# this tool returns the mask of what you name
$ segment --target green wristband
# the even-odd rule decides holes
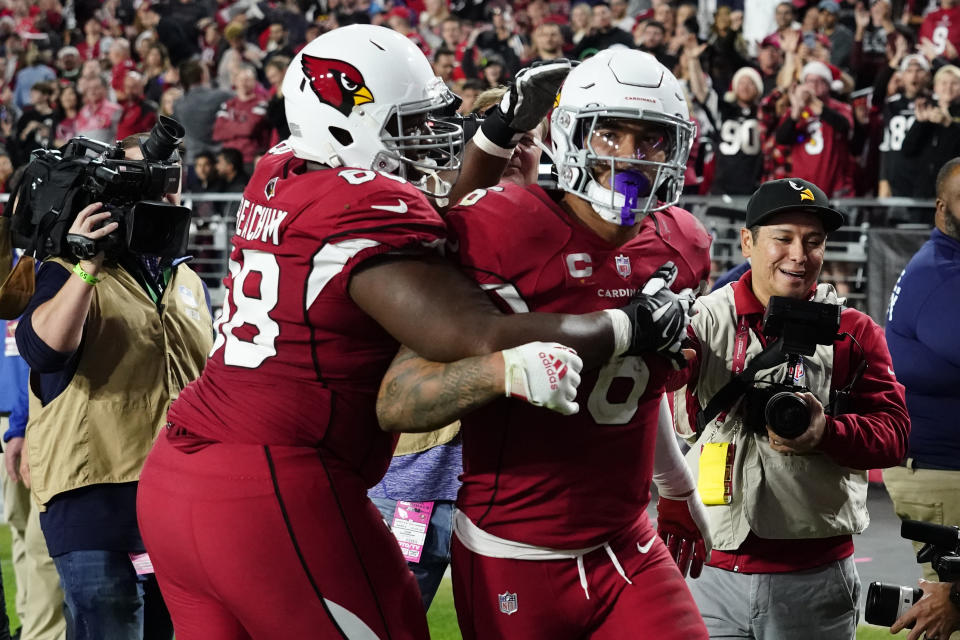
[[[73,273],[77,274],[80,278],[91,286],[95,285],[100,282],[100,279],[84,271],[78,262],[73,269]]]

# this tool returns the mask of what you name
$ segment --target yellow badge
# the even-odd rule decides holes
[[[800,193],[801,201],[807,200],[814,201],[815,199],[813,194],[809,188],[804,188]]]
[[[702,446],[699,461],[699,471],[698,490],[705,505],[718,505],[729,504],[732,499],[732,477],[735,445],[731,443],[707,443]]]

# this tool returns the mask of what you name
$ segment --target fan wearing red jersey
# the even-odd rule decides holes
[[[930,12],[924,17],[918,33],[918,41],[924,45],[926,40],[932,47],[937,56],[943,56],[951,60],[955,60],[960,49],[960,9],[955,0],[941,0],[939,9]]]
[[[707,638],[706,631],[683,578],[692,560],[694,578],[707,555],[710,541],[703,534],[703,508],[676,443],[662,394],[680,347],[670,326],[649,326],[646,341],[584,375],[576,398],[582,411],[566,417],[479,391],[485,382],[467,378],[452,365],[436,365],[403,350],[384,379],[378,403],[381,426],[389,430],[440,425],[457,416],[462,420],[464,470],[454,523],[453,564],[454,590],[461,631],[466,639],[604,639],[636,637],[637,629],[655,629],[659,638]],[[546,311],[567,313],[612,312],[630,298],[658,308],[648,297],[699,288],[709,272],[709,234],[691,214],[676,207],[693,131],[677,80],[649,54],[609,49],[581,64],[567,78],[550,122],[560,192],[553,196],[537,186],[506,185],[474,191],[448,212],[449,247],[463,268],[508,312]],[[651,526],[645,512],[651,479],[656,479],[661,495],[660,534],[668,540],[669,550]],[[478,399],[465,407],[462,397]]]
[[[581,361],[575,352],[556,343],[530,343],[537,338],[574,346],[588,361],[600,361],[635,338],[636,312],[571,316],[551,314],[502,315],[477,286],[435,252],[445,238],[445,226],[424,195],[442,198],[455,193],[447,181],[459,164],[460,127],[429,121],[426,114],[450,105],[454,99],[410,40],[386,28],[357,25],[331,31],[308,44],[292,61],[282,87],[292,136],[261,159],[243,194],[232,243],[224,304],[212,353],[201,378],[184,390],[170,408],[167,427],[148,458],[138,492],[138,519],[179,640],[269,638],[422,639],[429,635],[416,583],[392,537],[366,493],[387,467],[394,439],[376,426],[376,390],[401,341],[434,360],[451,361],[496,352],[489,376],[501,393],[565,413],[572,412]],[[509,130],[510,115],[530,117],[516,100],[500,131]]]
[[[850,146],[853,128],[853,114],[850,106],[831,97],[830,90],[833,76],[830,67],[819,61],[811,61],[802,68],[800,75],[801,83],[793,88],[790,97],[791,109],[783,115],[775,133],[776,143],[790,148],[794,175],[801,177],[821,186],[830,197],[849,197],[853,190],[853,176]]]

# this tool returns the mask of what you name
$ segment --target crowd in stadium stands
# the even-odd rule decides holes
[[[933,175],[948,159],[960,153],[960,66],[960,8],[951,0],[749,0],[595,0],[587,3],[564,0],[452,0],[289,0],[283,3],[248,0],[79,0],[65,9],[59,0],[3,0],[0,6],[0,182],[4,184],[35,148],[58,145],[77,134],[108,141],[151,127],[159,113],[179,117],[187,129],[188,191],[237,192],[259,156],[288,134],[279,84],[290,58],[316,36],[339,26],[357,23],[383,24],[409,37],[433,62],[435,71],[463,100],[461,111],[467,113],[479,91],[507,82],[524,65],[562,57],[582,60],[607,47],[635,47],[653,54],[680,78],[698,131],[686,181],[688,194],[750,194],[760,182],[792,174],[812,180],[833,197],[870,196],[933,197]],[[197,170],[193,163],[208,163],[214,157],[214,171]]]

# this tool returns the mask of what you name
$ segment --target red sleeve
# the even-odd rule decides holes
[[[677,226],[676,231],[660,230],[668,242],[681,247],[682,259],[686,261],[695,278],[704,283],[708,281],[711,268],[710,248],[713,238],[699,219],[691,213],[674,205],[667,210]],[[682,240],[674,237],[675,232]]]
[[[211,139],[216,142],[221,142],[230,139],[232,137],[232,123],[226,110],[225,104],[220,107],[215,119]]]
[[[369,171],[347,169],[317,185],[314,200],[298,217],[298,231],[304,243],[305,251],[315,251],[318,246],[328,254],[323,258],[342,265],[333,283],[345,293],[352,271],[367,260],[384,254],[419,255],[438,253],[447,233],[444,223],[422,194],[410,184]],[[321,259],[318,253],[314,260]]]
[[[921,24],[918,34],[918,42],[925,38],[932,40],[932,34],[934,26],[935,17],[940,13],[938,12],[933,12],[924,18],[923,22]]]
[[[687,341],[684,342],[683,348],[689,348],[694,350],[695,354],[693,359],[687,361],[687,365],[682,369],[669,373],[665,383],[665,387],[668,392],[673,392],[687,385],[689,389],[695,388],[696,382],[699,377],[699,363],[702,350],[702,346],[694,331],[693,327],[689,326],[687,330]]]
[[[341,235],[348,236],[359,234],[369,238],[371,233],[385,238],[397,233],[403,234],[414,233],[432,241],[445,239],[446,235],[444,222],[422,193],[405,181],[377,174],[375,179],[359,185],[342,185],[338,190],[335,206],[339,209],[336,223]],[[374,172],[347,169],[338,171],[341,176],[353,171],[355,175],[367,176]],[[315,203],[324,207],[331,205],[325,198]]]
[[[910,422],[905,403],[904,387],[895,379],[890,355],[882,329],[867,316],[855,310],[850,309],[843,312],[840,331],[852,334],[863,348],[868,367],[853,389],[848,413],[834,417],[826,416],[826,430],[818,448],[840,465],[858,469],[870,469],[887,468],[899,464],[906,454]],[[839,388],[846,385],[861,358],[857,349],[849,338],[835,346],[834,387]],[[849,364],[838,362],[841,358],[846,359]]]
[[[515,206],[502,193],[502,187],[496,187],[492,189],[479,189],[464,197],[458,205],[448,211],[444,218],[450,235],[448,246],[450,252],[462,266],[480,272],[470,275],[479,282],[483,281],[484,274],[495,274],[502,277],[503,267],[500,251],[504,244],[503,211],[512,211]]]

